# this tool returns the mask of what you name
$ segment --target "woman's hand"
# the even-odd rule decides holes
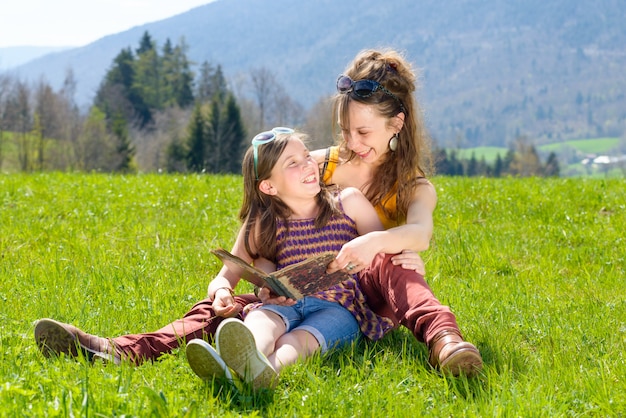
[[[329,265],[327,271],[329,274],[339,270],[343,270],[348,273],[353,274],[369,267],[375,257],[379,252],[380,245],[376,242],[376,238],[379,232],[373,232],[356,238],[343,245],[336,258]]]
[[[395,265],[399,265],[403,268],[408,270],[412,270],[416,271],[419,275],[425,276],[426,273],[425,268],[425,264],[419,253],[411,250],[403,250],[402,253],[397,254],[391,257],[392,263]]]
[[[284,296],[277,296],[271,293],[268,287],[263,287],[259,289],[258,296],[260,300],[261,300],[263,304],[267,304],[287,306],[293,306],[296,302],[295,300],[288,298]]]
[[[212,303],[212,307],[216,315],[222,317],[226,318],[231,317],[235,317],[240,314],[243,308],[242,306],[236,303],[232,294],[227,288],[219,288],[216,292]]]

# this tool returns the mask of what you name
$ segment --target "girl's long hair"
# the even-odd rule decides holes
[[[333,103],[333,122],[341,124],[340,129],[349,129],[349,120],[348,103],[353,100],[374,106],[377,112],[390,121],[401,112],[405,113],[404,124],[398,135],[398,145],[395,152],[387,152],[382,162],[376,169],[364,192],[366,196],[374,206],[384,206],[385,200],[389,198],[390,194],[397,193],[397,208],[395,213],[386,213],[387,217],[399,221],[404,221],[413,195],[421,180],[433,172],[430,150],[430,139],[424,124],[422,112],[414,96],[417,82],[415,73],[410,64],[401,54],[393,50],[364,50],[359,53],[346,69],[344,74],[356,81],[365,79],[377,81],[396,96],[402,103],[380,90],[369,97],[363,98],[352,93],[335,95]],[[341,136],[339,143],[342,149],[349,153],[348,161],[357,157],[349,148]]]
[[[275,140],[257,147],[258,159],[257,167],[258,179],[254,169],[253,154],[253,146],[249,147],[243,158],[242,169],[244,184],[244,194],[242,206],[239,215],[245,229],[245,248],[249,255],[254,259],[262,257],[274,262],[276,257],[276,246],[277,224],[279,220],[283,220],[287,226],[287,219],[292,215],[292,210],[280,198],[263,193],[259,189],[260,182],[270,177],[273,168],[283,152],[289,141],[300,140],[306,144],[306,135],[297,132],[292,134],[279,134]],[[319,210],[315,223],[316,228],[320,228],[327,224],[331,217],[340,213],[329,190],[322,184],[321,191],[315,197]]]

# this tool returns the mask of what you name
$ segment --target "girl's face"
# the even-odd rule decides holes
[[[287,201],[294,198],[300,198],[309,199],[317,195],[321,190],[319,178],[319,169],[314,159],[312,158],[308,149],[300,139],[290,139],[282,153],[273,168],[269,179],[265,180],[271,188],[273,192],[267,194],[275,194],[288,204]]]
[[[393,135],[399,131],[388,123],[387,118],[383,117],[376,111],[374,106],[355,101],[350,101],[348,105],[349,124],[338,124],[343,127],[342,132],[343,138],[347,144],[348,148],[359,156],[363,162],[374,164],[382,160],[382,156],[390,151],[388,145]]]

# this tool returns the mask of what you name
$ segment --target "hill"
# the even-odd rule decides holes
[[[51,47],[29,46],[16,46],[14,47],[4,47],[0,48],[0,70],[7,70],[24,64],[50,53],[71,49],[73,47]]]
[[[443,146],[503,146],[518,135],[525,135],[540,143],[596,136],[622,136],[626,130],[626,53],[623,48],[626,43],[626,3],[604,0],[595,2],[566,0],[513,2],[502,0],[451,0],[446,2],[402,0],[387,2],[347,0],[339,2],[327,0],[293,2],[289,0],[219,0],[185,13],[108,36],[84,47],[48,55],[19,67],[19,74],[30,79],[37,80],[45,67],[45,76],[54,86],[60,86],[67,68],[72,68],[78,80],[78,102],[88,104],[112,59],[123,47],[136,47],[145,30],[162,46],[167,38],[175,42],[184,37],[189,47],[188,54],[197,64],[206,61],[221,65],[231,80],[243,78],[252,68],[266,67],[272,70],[295,100],[308,108],[333,91],[335,78],[357,51],[364,48],[390,46],[403,50],[422,72],[423,88],[420,92],[432,134]]]

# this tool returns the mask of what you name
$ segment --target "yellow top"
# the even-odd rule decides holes
[[[385,229],[387,229],[400,225],[396,219],[390,219],[387,215],[387,213],[396,213],[397,204],[396,199],[396,187],[395,187],[374,207]],[[325,184],[331,184],[332,177],[339,161],[339,146],[332,146],[327,149],[324,165],[322,169],[322,179]]]

